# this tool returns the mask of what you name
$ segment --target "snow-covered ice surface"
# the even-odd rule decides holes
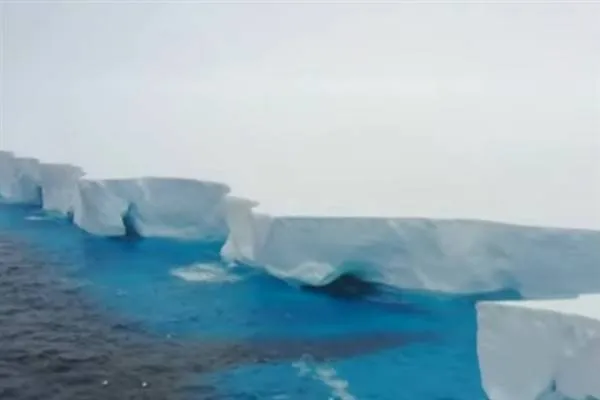
[[[478,351],[483,387],[491,400],[533,400],[570,399],[582,400],[592,398],[600,398],[600,293],[563,299],[492,302],[482,302],[477,305],[478,319]]]
[[[230,234],[222,252],[223,258],[264,268],[275,276],[313,285],[324,285],[343,274],[350,273],[371,281],[384,283],[405,289],[425,290],[458,293],[474,293],[510,289],[514,289],[527,296],[574,294],[600,290],[600,232],[581,230],[534,228],[478,221],[442,220],[395,218],[291,217],[270,215],[261,210],[255,211],[257,203],[232,197],[228,203],[227,217]]]
[[[80,179],[78,191],[79,195],[75,206],[74,221],[79,227],[90,233],[101,236],[123,236],[127,234],[134,234],[146,237],[165,237],[214,242],[223,242],[228,233],[225,221],[225,197],[230,189],[225,185],[216,183],[174,178],[148,178],[134,179]]]
[[[67,215],[72,212],[77,194],[77,182],[83,174],[81,167],[65,164],[41,163],[38,159],[17,157],[10,152],[0,151],[0,199],[7,203],[26,204],[41,206],[47,211]]]

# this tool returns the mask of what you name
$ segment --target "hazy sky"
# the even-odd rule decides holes
[[[2,70],[3,124],[0,147],[51,161],[66,161],[84,166],[93,176],[170,175],[225,181],[239,194],[257,198],[273,210],[320,213],[482,218],[534,224],[600,228],[600,4],[369,4],[231,4],[111,2],[95,3],[2,3]]]

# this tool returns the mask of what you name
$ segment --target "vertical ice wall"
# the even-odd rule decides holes
[[[353,274],[367,280],[388,284],[404,289],[425,290],[458,293],[477,293],[507,289],[519,290],[525,296],[551,295],[556,293],[575,294],[600,290],[600,232],[577,230],[526,227],[480,221],[355,217],[272,216],[256,211],[255,202],[234,198],[228,202],[227,217],[230,234],[221,255],[227,259],[261,267],[276,276],[311,285],[324,285],[344,274]]]
[[[258,254],[268,234],[270,225],[270,219],[268,216],[253,212],[253,208],[257,206],[257,202],[238,197],[228,196],[226,199],[226,220],[228,228],[228,235],[227,240],[221,251],[221,256],[226,260],[230,262],[236,261],[252,265],[259,259]]]
[[[40,164],[37,159],[16,157],[8,152],[0,152],[0,197],[4,202],[37,205],[41,205],[40,170]]]
[[[64,215],[68,215],[72,213],[74,209],[78,194],[78,181],[84,174],[83,168],[66,164],[55,164],[43,163],[40,167],[40,183],[42,191],[43,209],[50,212],[55,212]]]
[[[128,234],[131,229],[138,235],[146,237],[163,237],[220,242],[224,242],[228,232],[225,217],[225,197],[230,189],[225,185],[216,183],[174,178],[141,178],[139,179],[124,179],[104,180],[80,179],[78,186],[79,193],[74,212],[74,222],[85,231],[102,236],[122,236]]]
[[[14,173],[14,162],[13,164],[14,157],[13,153],[5,151],[0,151],[0,200],[6,201],[10,195],[11,191],[11,186]]]
[[[478,354],[483,386],[490,400],[555,400],[559,399],[586,400],[592,398],[600,398],[600,295],[586,295],[570,299],[538,301],[484,302],[477,305],[478,325]]]

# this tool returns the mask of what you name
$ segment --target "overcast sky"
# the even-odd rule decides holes
[[[2,3],[2,91],[3,123],[0,147],[45,160],[78,163],[95,176],[172,175],[229,182],[236,193],[260,199],[268,209],[285,212],[479,218],[543,225],[600,228],[600,3],[507,5],[457,4],[178,4],[94,3]]]

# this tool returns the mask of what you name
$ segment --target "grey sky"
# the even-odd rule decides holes
[[[28,155],[80,164],[94,175],[173,175],[225,181],[238,193],[260,199],[271,209],[321,213],[480,218],[546,225],[600,228],[600,4],[585,3],[500,5],[464,4],[292,4],[108,3],[100,4],[50,3],[2,4],[3,82],[3,125],[0,147]]]

